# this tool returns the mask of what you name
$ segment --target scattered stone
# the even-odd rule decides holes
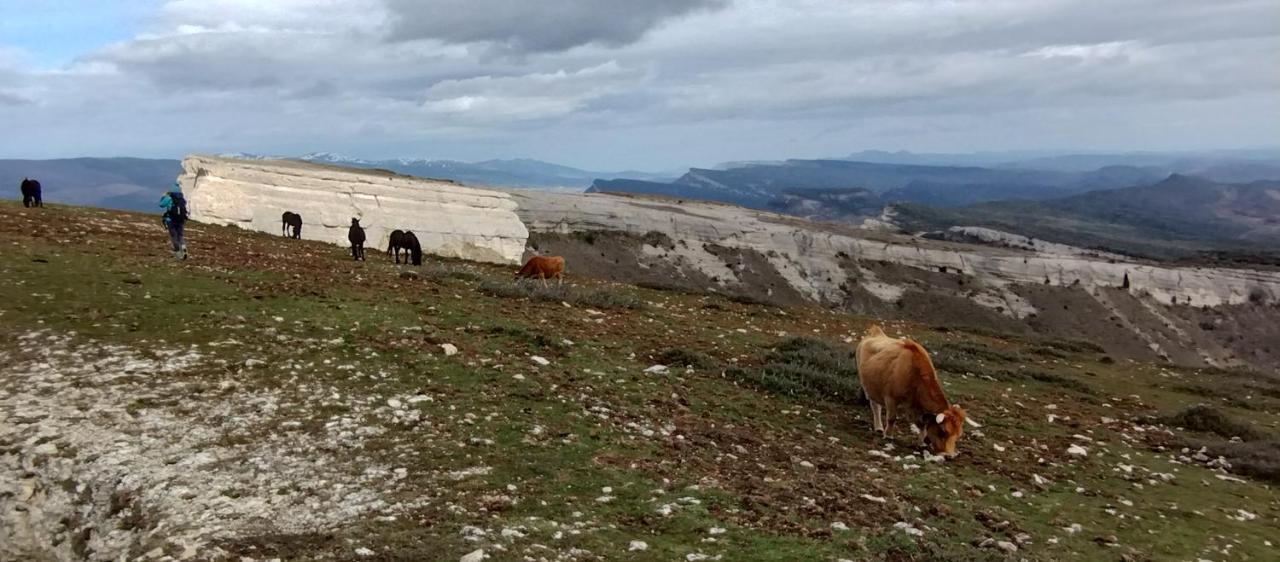
[[[365,547],[360,547],[354,550],[356,555],[363,557],[367,557],[375,555],[375,551]]]
[[[481,562],[485,557],[485,553],[483,549],[478,549],[465,555],[459,559],[459,562]]]
[[[831,523],[831,527],[833,531],[841,532],[849,530],[849,528],[845,523],[838,521]]]
[[[1067,452],[1068,454],[1076,456],[1088,456],[1088,450],[1084,447],[1076,444],[1072,444],[1072,445],[1068,447]]]
[[[399,272],[399,277],[407,280],[415,280],[420,278],[420,274],[415,271],[406,269]]]
[[[439,345],[446,356],[452,356],[458,353],[458,348],[454,345],[450,343],[444,343]]]
[[[656,364],[652,366],[647,368],[642,372],[649,374],[666,374],[669,370],[667,366],[659,364]]]
[[[266,365],[266,362],[262,360],[251,358],[244,360],[244,366],[251,369]]]
[[[996,541],[997,548],[1009,553],[1013,553],[1018,551],[1018,546],[1012,542],[1006,541]]]
[[[537,355],[529,357],[531,361],[541,366],[545,366],[550,364],[549,360],[543,357]]]
[[[647,543],[643,541],[637,540],[632,540],[629,544],[628,551],[646,551],[649,547]]]

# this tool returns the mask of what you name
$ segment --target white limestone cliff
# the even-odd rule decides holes
[[[302,238],[347,246],[347,233],[351,217],[359,218],[366,231],[368,248],[386,248],[391,230],[413,230],[427,254],[494,263],[518,263],[529,233],[515,213],[516,203],[504,192],[467,187],[448,181],[423,179],[380,170],[353,169],[284,160],[248,160],[196,155],[185,157],[180,182],[194,220],[213,224],[228,225],[275,234],[281,234],[281,214],[289,210],[303,217]]]
[[[1032,245],[1016,236],[980,229],[965,229],[965,235],[1007,242],[1007,248],[927,240],[800,219],[727,205],[618,195],[513,191],[519,214],[531,230],[564,233],[589,230],[613,230],[639,235],[655,230],[676,239],[754,250],[764,255],[797,291],[819,302],[840,302],[847,273],[840,263],[841,255],[863,262],[889,262],[930,271],[947,270],[972,276],[987,285],[988,295],[974,295],[973,301],[1019,318],[1036,311],[1012,292],[1000,288],[1017,284],[1076,285],[1086,288],[1118,288],[1127,274],[1134,290],[1144,292],[1160,302],[1214,307],[1245,302],[1259,295],[1270,303],[1280,298],[1280,273],[1260,270],[1165,266],[1036,241],[1034,251],[1017,247]],[[673,249],[692,265],[706,264],[708,277],[725,279],[723,262],[695,243]],[[900,290],[872,285],[880,299],[893,300]]]

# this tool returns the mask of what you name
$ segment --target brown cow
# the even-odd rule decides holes
[[[558,285],[563,285],[564,258],[560,256],[534,256],[528,260],[525,264],[515,275],[515,279],[526,278],[531,278],[535,277],[540,279],[544,287],[548,286],[545,280],[549,277],[555,277],[558,281]]]
[[[931,452],[952,458],[956,455],[956,445],[966,422],[978,426],[971,420],[967,420],[966,413],[960,406],[949,403],[938,380],[936,372],[927,352],[919,343],[909,339],[888,338],[879,326],[872,326],[857,347],[857,357],[860,381],[871,406],[874,428],[888,437],[896,411],[903,408],[910,413],[918,415],[922,428],[920,436],[922,442],[928,442]]]

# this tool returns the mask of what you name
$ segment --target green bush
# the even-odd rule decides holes
[[[645,302],[629,295],[604,289],[580,289],[569,285],[549,284],[546,288],[536,281],[513,282],[509,281],[489,281],[482,282],[479,289],[483,294],[503,298],[526,298],[554,302],[567,302],[575,305],[594,308],[639,310],[647,307]]]
[[[767,355],[763,366],[751,368],[734,368],[726,371],[726,375],[765,390],[787,396],[825,399],[843,403],[857,403],[865,401],[858,376],[856,361],[852,350],[844,346],[833,345],[818,339],[798,337],[786,340]]]
[[[1249,426],[1233,419],[1211,406],[1199,404],[1181,410],[1177,412],[1157,417],[1156,421],[1170,426],[1183,428],[1187,430],[1204,433],[1211,433],[1225,438],[1238,437],[1243,440],[1248,441],[1260,440],[1264,437],[1260,432]]]

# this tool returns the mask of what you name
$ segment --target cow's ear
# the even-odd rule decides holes
[[[935,418],[935,422],[939,424],[943,423],[945,419],[945,414],[943,413],[938,413]]]

